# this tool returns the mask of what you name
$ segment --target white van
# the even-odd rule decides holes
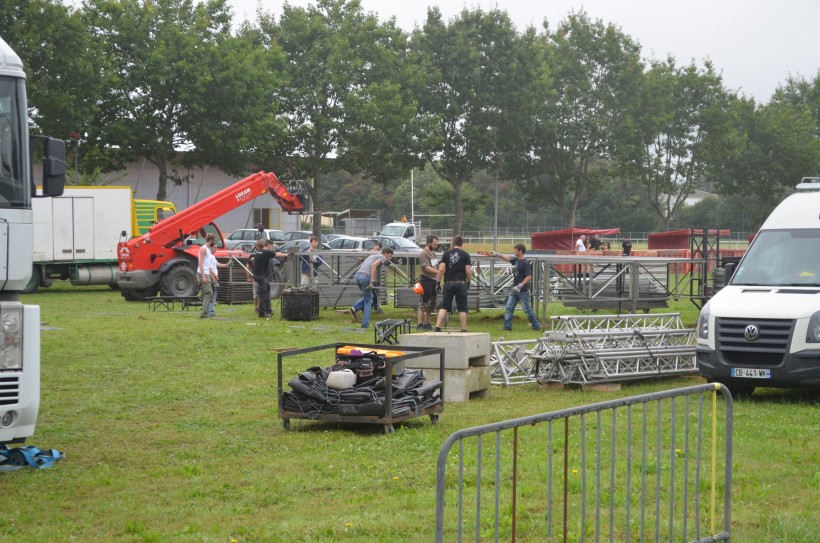
[[[415,244],[419,242],[418,224],[409,222],[394,222],[384,225],[378,235],[382,236],[401,237],[409,240]]]
[[[786,198],[768,217],[736,269],[727,266],[726,275],[732,279],[702,308],[698,321],[697,362],[700,374],[711,382],[722,382],[735,394],[749,394],[757,387],[787,387],[820,388],[820,178],[804,178],[797,188],[797,193]]]

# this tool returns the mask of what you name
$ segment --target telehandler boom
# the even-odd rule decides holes
[[[218,217],[266,193],[271,194],[286,213],[294,213],[303,210],[302,198],[289,192],[273,173],[258,172],[159,222],[148,230],[147,234],[128,240],[121,239],[117,247],[118,262],[117,283],[125,300],[143,300],[160,292],[163,296],[195,296],[198,289],[196,273],[199,247],[203,244],[207,233],[214,233],[217,238],[218,256],[243,253],[224,249],[224,239],[221,232],[213,222]]]

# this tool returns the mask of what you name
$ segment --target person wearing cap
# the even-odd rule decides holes
[[[530,304],[530,285],[532,281],[532,268],[530,263],[526,258],[526,246],[520,243],[514,246],[515,257],[511,257],[495,252],[490,254],[514,265],[514,285],[509,293],[505,309],[503,330],[512,331],[512,321],[515,308],[519,301],[534,331],[540,331],[540,324]]]

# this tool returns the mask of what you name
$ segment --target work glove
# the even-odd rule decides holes
[[[366,289],[371,290],[374,288],[375,284],[375,283],[371,281]]]
[[[492,257],[499,257],[500,255],[501,254],[495,251],[492,251],[491,254]]]
[[[440,283],[437,283],[436,287],[436,291],[437,293],[441,293],[442,289],[442,287]]]
[[[517,292],[515,293],[520,293],[523,287],[524,286],[520,283],[513,287],[513,291]]]

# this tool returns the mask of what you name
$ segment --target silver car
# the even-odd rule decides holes
[[[280,230],[266,229],[261,230],[257,229],[238,229],[225,238],[225,246],[229,249],[237,249],[247,251],[253,250],[257,239],[271,239],[276,247],[280,246],[286,241],[284,232]]]
[[[355,237],[342,235],[337,237],[329,242],[328,244],[331,249],[338,250],[348,250],[363,251],[367,250],[364,245],[368,238]]]

